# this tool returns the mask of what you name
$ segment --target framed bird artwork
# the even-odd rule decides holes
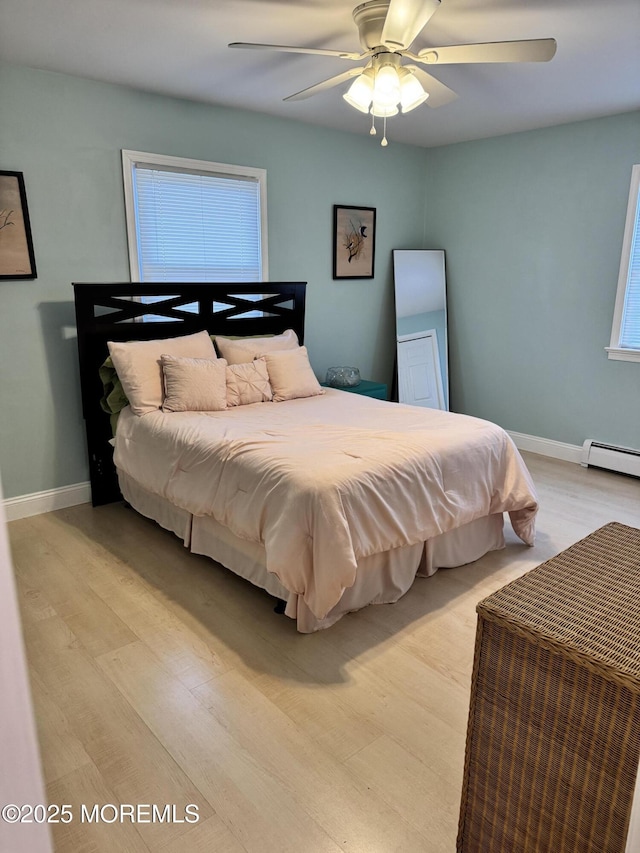
[[[374,278],[376,209],[372,208],[341,205],[334,205],[333,256],[333,279]]]

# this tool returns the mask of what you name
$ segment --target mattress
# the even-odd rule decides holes
[[[290,593],[296,595],[317,621],[325,619],[355,582],[359,564],[364,558],[420,544],[482,518],[508,512],[515,532],[526,544],[533,544],[537,503],[534,487],[523,461],[508,435],[496,425],[476,418],[394,404],[329,389],[325,395],[279,403],[262,403],[211,413],[151,413],[139,417],[124,409],[118,427],[114,457],[117,469],[150,493],[191,514],[195,519],[212,519],[239,540],[262,547],[267,571]]]

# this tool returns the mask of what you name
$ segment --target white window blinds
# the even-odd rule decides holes
[[[640,362],[640,163],[633,166],[622,251],[610,346],[606,347],[609,359]]]
[[[209,281],[240,282],[263,281],[268,280],[266,174],[264,169],[127,150],[122,150],[126,220],[132,281],[153,282],[205,282]],[[142,301],[156,301],[150,296]]]
[[[262,274],[260,183],[255,179],[148,167],[137,164],[133,170],[133,185],[137,236],[139,280],[160,282],[237,281],[261,281]]]
[[[636,193],[635,215],[630,248],[628,272],[625,297],[620,332],[620,347],[640,350],[640,194]]]

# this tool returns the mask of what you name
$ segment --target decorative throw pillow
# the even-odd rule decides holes
[[[163,375],[161,360],[162,353],[180,357],[216,359],[216,352],[208,333],[204,331],[195,334],[166,339],[146,341],[108,342],[109,353],[133,412],[138,415],[159,409],[162,405],[164,396]]]
[[[162,408],[164,412],[173,412],[220,411],[226,409],[226,361],[222,359],[205,359],[180,357],[164,354],[161,357],[165,388],[165,398]]]
[[[297,349],[299,345],[298,338],[294,330],[287,330],[282,334],[268,337],[242,338],[234,339],[215,335],[215,343],[220,354],[230,365],[251,362],[258,356],[267,352]]]
[[[265,353],[264,355],[275,402],[279,402],[297,398],[306,397],[324,394],[324,390],[320,385],[310,365],[306,347],[299,347],[295,350]]]
[[[231,407],[261,402],[271,401],[273,396],[265,359],[260,357],[252,362],[230,365],[226,369],[227,397],[227,405]]]

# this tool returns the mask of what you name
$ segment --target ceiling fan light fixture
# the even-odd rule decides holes
[[[403,114],[407,113],[424,103],[428,97],[428,93],[425,92],[420,82],[411,72],[404,68],[400,68],[400,87],[401,93],[400,98],[401,108]]]
[[[346,102],[356,109],[366,114],[368,112],[373,99],[374,87],[374,76],[371,69],[365,69],[363,73],[357,77],[343,97]]]

